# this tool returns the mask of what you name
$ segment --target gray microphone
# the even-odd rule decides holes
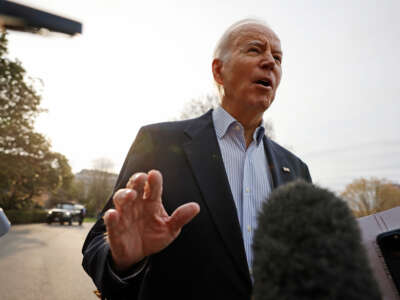
[[[9,230],[11,226],[11,225],[9,221],[2,208],[0,208],[0,237],[6,234]]]
[[[253,271],[254,281],[253,300],[285,299],[308,300],[318,299],[341,300],[376,300],[381,299],[380,291],[370,268],[366,253],[361,242],[361,237],[357,222],[345,202],[329,191],[301,181],[297,181],[276,189],[264,205],[258,219],[258,227],[255,233],[253,246],[254,252]]]

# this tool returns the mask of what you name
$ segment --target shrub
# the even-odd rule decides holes
[[[13,224],[21,224],[38,223],[42,223],[46,222],[47,211],[39,209],[34,209],[30,210],[9,210],[5,211],[6,214],[12,225]]]

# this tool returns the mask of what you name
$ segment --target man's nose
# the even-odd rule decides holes
[[[272,54],[273,53],[267,52],[262,59],[260,63],[261,68],[269,69],[273,69],[275,65],[275,60]]]

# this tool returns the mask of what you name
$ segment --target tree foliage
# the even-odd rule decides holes
[[[67,160],[64,155],[50,151],[50,144],[44,136],[34,131],[34,122],[37,115],[43,111],[40,107],[41,97],[34,87],[35,81],[27,76],[25,71],[20,62],[11,60],[7,55],[7,35],[3,33],[0,37],[0,206],[6,209],[24,208],[32,206],[32,198],[42,193],[55,190],[62,185],[68,185],[73,176]]]
[[[392,208],[400,205],[400,187],[385,179],[370,178],[370,179],[360,178],[347,185],[344,191],[341,195],[349,204],[355,215],[358,217],[369,215],[374,213]]]
[[[88,195],[87,200],[88,204],[87,206],[89,213],[97,215],[105,205],[112,191],[114,183],[114,178],[112,172],[114,165],[110,159],[106,158],[101,158],[93,160],[93,171],[91,180],[88,187]]]
[[[64,180],[62,185],[57,189],[50,193],[48,202],[46,206],[49,208],[53,207],[57,204],[63,202],[69,202],[84,203],[85,201],[84,187],[83,183],[75,179],[75,177],[72,177],[72,180]]]
[[[203,97],[195,98],[185,103],[183,108],[179,115],[175,120],[183,120],[197,117],[205,113],[210,109],[214,109],[219,106],[220,102],[219,97],[215,94],[208,94]],[[269,138],[274,139],[275,137],[272,121],[268,120],[264,120],[265,133]]]
[[[87,214],[90,216],[97,216],[106,203],[111,193],[117,177],[117,174],[113,174],[114,164],[109,158],[102,157],[92,161],[92,169],[90,170],[85,169],[75,175],[75,184],[79,184],[80,196],[81,197],[79,201],[85,205],[87,209]]]

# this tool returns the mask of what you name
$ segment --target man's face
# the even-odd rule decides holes
[[[229,45],[230,50],[226,58],[223,62],[219,62],[221,68],[215,68],[213,63],[214,76],[218,83],[218,75],[224,90],[224,95],[222,101],[222,106],[235,115],[248,112],[262,114],[270,105],[274,99],[276,91],[280,82],[282,70],[281,71],[282,52],[279,38],[275,34],[272,30],[259,24],[247,24],[242,26],[234,32]]]

